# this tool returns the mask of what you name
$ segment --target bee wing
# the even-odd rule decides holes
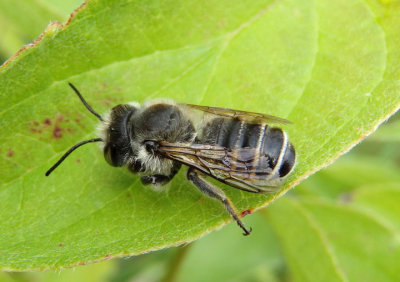
[[[268,123],[283,124],[292,124],[292,122],[288,120],[270,115],[258,113],[243,111],[226,108],[203,106],[191,104],[180,104],[182,105],[205,112],[217,115],[226,117],[237,118],[244,121],[251,122],[257,122],[264,121]]]
[[[166,157],[177,161],[194,168],[222,182],[239,189],[255,193],[271,193],[276,192],[279,188],[279,183],[267,180],[267,176],[271,173],[272,169],[264,169],[260,170],[253,166],[256,152],[254,148],[248,148],[228,149],[221,146],[205,144],[185,143],[173,143],[161,142],[157,151]]]

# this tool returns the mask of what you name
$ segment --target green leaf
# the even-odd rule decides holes
[[[67,1],[53,0],[41,0],[37,1],[27,0],[14,1],[0,0],[0,62],[2,62],[2,57],[9,56],[16,52],[26,44],[37,38],[50,21],[58,20],[59,21],[65,21],[70,13],[80,4],[84,1],[82,0],[71,0]]]
[[[380,142],[391,142],[396,143],[400,142],[400,120],[398,119],[388,124],[386,124],[380,129],[378,134],[375,134],[371,136],[371,141]]]
[[[110,282],[139,281],[162,281],[168,271],[170,267],[170,261],[174,262],[181,252],[184,252],[185,246],[181,246],[179,247],[166,249],[141,255],[128,258],[118,259],[118,270],[114,272],[112,276],[108,277]]]
[[[373,183],[391,183],[400,182],[400,176],[398,166],[393,165],[392,162],[384,161],[368,156],[363,156],[355,154],[355,150],[351,153],[342,157],[332,165],[320,171],[296,187],[295,192],[298,195],[305,195],[314,196],[318,195],[332,199],[338,199],[357,188]],[[359,147],[365,147],[366,143],[362,143]],[[376,145],[374,150],[377,151]]]
[[[51,282],[55,281],[60,282],[67,282],[71,281],[78,282],[96,282],[109,281],[110,276],[115,272],[116,268],[116,263],[113,261],[107,261],[96,264],[90,265],[83,267],[78,267],[71,269],[58,270],[54,271],[38,272],[0,272],[0,281],[5,282],[26,282],[30,281],[41,282]]]
[[[237,229],[236,223],[232,223],[222,230],[205,237],[194,243],[190,247],[180,268],[179,275],[178,273],[176,281],[272,281],[273,278],[277,281],[282,274],[284,266],[281,254],[277,243],[277,239],[268,223],[262,215],[258,212],[251,217],[246,217],[244,222],[250,226],[257,227],[257,231],[243,240]],[[210,250],[219,250],[214,252],[210,252]]]
[[[282,249],[294,280],[299,281],[397,281],[400,277],[398,270],[398,262],[400,258],[400,234],[398,201],[400,200],[400,187],[397,183],[389,186],[385,184],[376,184],[356,190],[346,202],[332,202],[306,197],[300,197],[296,200],[292,199],[286,199],[272,205],[268,211],[268,217],[280,239]]]
[[[387,229],[391,230],[394,238],[397,242],[400,242],[400,213],[398,204],[400,199],[400,186],[398,181],[391,183],[380,183],[367,185],[357,190],[350,194],[350,201],[365,212],[373,217],[383,225],[387,227]]]
[[[135,100],[141,102],[149,98],[167,97],[178,101],[236,108],[272,114],[295,121],[295,125],[284,127],[297,150],[298,160],[296,170],[289,176],[279,195],[257,195],[224,187],[239,211],[258,208],[273,200],[316,170],[328,164],[367,135],[399,107],[400,101],[399,66],[400,60],[400,41],[397,35],[400,27],[399,7],[360,0],[314,1],[283,0],[274,2],[265,0],[204,2],[188,1],[164,1],[92,0],[80,9],[68,24],[49,26],[38,44],[24,51],[0,68],[0,141],[2,145],[0,163],[0,267],[4,269],[51,269],[146,252],[191,241],[225,224],[230,218],[220,203],[207,199],[187,182],[183,171],[161,192],[143,187],[135,176],[122,169],[108,167],[96,146],[82,147],[70,157],[47,179],[43,173],[73,144],[96,135],[96,120],[81,104],[66,84],[73,81],[96,111],[103,112],[115,104]]]

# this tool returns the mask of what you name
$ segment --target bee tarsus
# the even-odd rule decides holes
[[[242,234],[246,236],[251,233],[252,229],[247,229],[239,218],[232,203],[222,190],[216,187],[210,183],[205,180],[201,178],[202,172],[197,172],[194,168],[189,168],[187,174],[187,179],[196,187],[203,193],[211,198],[217,199],[222,202],[229,213],[232,217],[237,223],[239,227],[243,229],[244,233]]]
[[[172,177],[164,175],[157,174],[155,175],[149,175],[143,176],[141,177],[141,181],[143,185],[154,185],[161,186],[167,184],[172,178]]]

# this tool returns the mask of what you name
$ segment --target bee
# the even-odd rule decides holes
[[[125,166],[133,173],[141,173],[141,182],[145,185],[165,185],[175,176],[183,164],[188,166],[187,179],[204,194],[221,202],[247,236],[253,229],[247,229],[240,219],[232,202],[221,189],[207,181],[207,175],[227,185],[246,191],[256,193],[273,193],[279,190],[281,180],[293,170],[296,158],[295,149],[282,129],[267,124],[290,124],[287,120],[264,114],[214,107],[176,103],[172,101],[150,101],[141,106],[136,103],[121,104],[113,107],[108,115],[103,118],[91,108],[73,84],[69,84],[86,108],[100,120],[99,137],[79,142],[67,151],[46,173],[47,177],[77,148],[87,143],[101,142],[105,159],[111,166],[118,167]]]

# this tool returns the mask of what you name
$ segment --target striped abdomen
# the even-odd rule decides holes
[[[248,168],[253,172],[252,178],[263,180],[271,180],[286,176],[292,169],[295,163],[295,151],[292,145],[288,140],[287,135],[279,128],[271,127],[265,124],[253,124],[247,123],[238,119],[220,118],[213,119],[204,129],[201,143],[217,145],[230,149],[250,148],[254,148],[254,153],[249,160],[247,164]]]

